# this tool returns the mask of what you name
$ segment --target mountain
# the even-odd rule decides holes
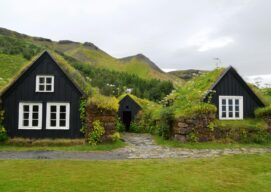
[[[182,84],[182,80],[171,74],[168,74],[164,72],[153,62],[148,58],[142,54],[118,59],[110,55],[92,43],[88,42],[82,43],[69,40],[53,41],[47,38],[38,37],[34,37],[9,30],[4,28],[0,28],[0,52],[13,55],[22,55],[22,57],[18,58],[18,64],[13,63],[10,65],[21,65],[24,61],[22,60],[28,60],[36,54],[42,50],[46,49],[54,51],[60,54],[68,56],[78,61],[91,66],[115,71],[125,72],[130,74],[134,74],[144,79],[153,79],[168,80],[173,81],[175,85]],[[9,48],[9,41],[15,41],[18,45],[15,49],[14,46]],[[1,78],[1,72],[0,75]]]
[[[180,70],[168,72],[168,74],[174,75],[175,76],[185,81],[188,81],[197,76],[198,76],[203,73],[207,72],[209,71],[199,70],[193,69],[189,69],[187,70]]]

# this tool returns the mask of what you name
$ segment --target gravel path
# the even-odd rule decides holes
[[[226,149],[190,149],[172,148],[159,146],[155,144],[150,134],[142,134],[126,133],[124,135],[124,139],[127,144],[127,146],[123,148],[111,151],[87,152],[75,152],[53,151],[37,151],[15,152],[0,152],[0,159],[74,159],[97,160],[104,160],[127,159],[144,159],[167,158],[178,158],[182,159],[187,158],[198,158],[215,157],[224,155],[243,154],[260,154],[271,153],[271,148],[248,148]]]

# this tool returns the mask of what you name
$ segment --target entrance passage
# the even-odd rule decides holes
[[[125,126],[126,131],[129,131],[129,128],[132,120],[132,116],[131,111],[123,111],[122,117],[123,123]]]

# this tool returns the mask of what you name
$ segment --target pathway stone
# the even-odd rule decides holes
[[[151,135],[145,134],[125,133],[123,137],[127,145],[127,146],[123,148],[110,151],[86,152],[76,152],[54,151],[36,151],[14,152],[0,152],[0,159],[74,159],[97,160],[104,160],[127,159],[151,159],[174,158],[182,159],[189,158],[201,158],[216,157],[224,155],[251,154],[260,154],[271,153],[271,148],[247,148],[225,149],[193,149],[173,148],[156,145]]]

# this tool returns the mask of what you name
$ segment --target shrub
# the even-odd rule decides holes
[[[97,143],[101,141],[101,138],[104,133],[105,133],[105,129],[104,128],[99,120],[95,120],[92,124],[93,125],[93,129],[92,130],[88,135],[88,143],[92,145],[96,145]]]
[[[116,130],[119,132],[124,132],[125,131],[125,127],[121,120],[119,119],[121,118],[117,118],[116,125]]]
[[[3,142],[7,140],[8,138],[7,133],[4,127],[0,127],[0,142]]]
[[[132,121],[130,125],[129,131],[130,130],[132,132],[136,133],[140,133],[141,131],[140,126],[134,121]]]
[[[159,129],[158,130],[158,134],[163,137],[161,138],[168,139],[169,139],[171,134],[172,124],[173,126],[174,117],[173,112],[171,108],[164,108],[161,112],[160,116],[161,116]]]
[[[269,118],[267,117],[271,118],[271,106],[269,106],[267,107],[259,108],[255,110],[255,116],[259,118]]]
[[[119,141],[121,137],[119,132],[115,132],[114,134],[110,136],[113,142]]]

